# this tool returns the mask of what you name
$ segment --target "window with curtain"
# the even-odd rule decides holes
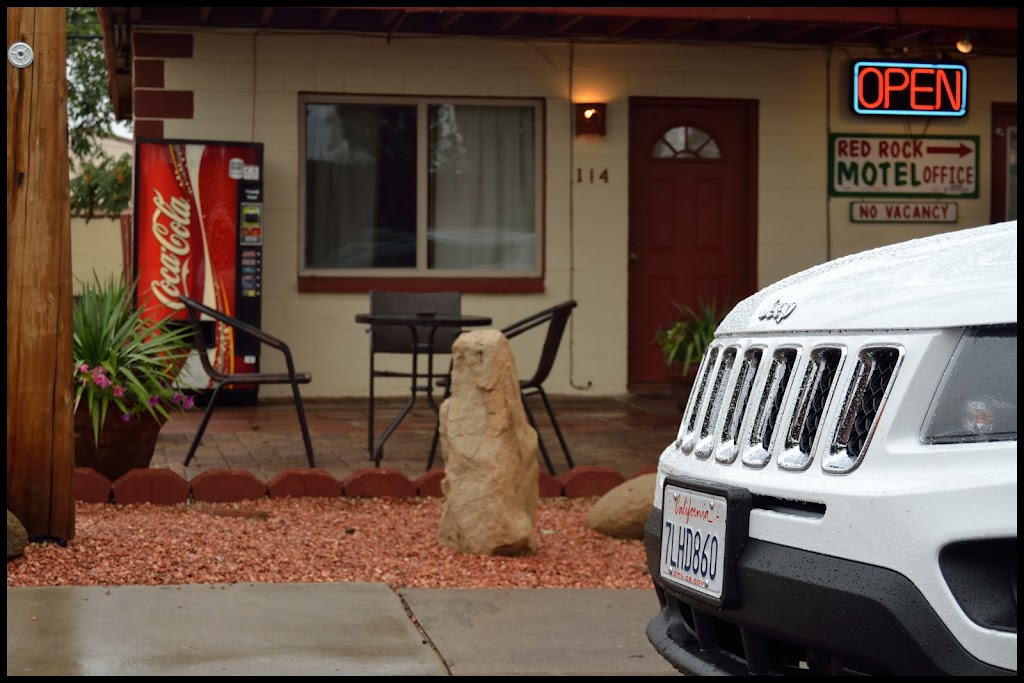
[[[541,215],[540,196],[540,101],[470,100],[445,101],[419,98],[355,98],[304,96],[301,102],[303,119],[301,198],[302,272],[343,276],[470,276],[474,277],[533,276],[540,272]]]

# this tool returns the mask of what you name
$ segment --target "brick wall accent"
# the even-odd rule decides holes
[[[134,74],[134,86],[137,88],[164,88],[165,84],[164,75],[164,60],[142,59],[135,59],[133,68]]]
[[[164,136],[165,119],[191,119],[194,115],[194,92],[186,90],[165,90],[165,59],[192,59],[194,50],[194,36],[189,33],[160,33],[138,32],[133,35],[134,47],[133,78],[133,115],[135,119],[135,138],[160,138]]]
[[[192,119],[194,114],[194,93],[189,91],[137,89],[135,91],[134,116],[142,118],[159,118]]]
[[[155,33],[137,32],[133,34],[134,42],[134,48],[133,53],[135,58],[193,58],[193,35],[186,33]]]
[[[134,138],[164,138],[164,124],[163,120],[156,119],[148,120],[140,120],[136,119],[134,125]]]

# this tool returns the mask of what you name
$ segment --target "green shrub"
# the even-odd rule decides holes
[[[82,290],[73,310],[74,410],[87,410],[91,418],[95,438],[98,444],[100,430],[112,405],[126,422],[144,411],[159,420],[168,418],[168,409],[190,410],[195,400],[181,391],[175,383],[180,369],[191,350],[191,330],[186,326],[173,325],[168,320],[154,321],[144,319],[134,300],[135,285],[129,285],[120,276],[112,275],[102,280],[94,271],[92,281],[82,282]]]
[[[669,324],[661,327],[655,334],[655,342],[661,347],[667,364],[680,362],[689,367],[700,362],[707,348],[713,340],[715,331],[724,317],[717,309],[714,303],[708,304],[701,302],[698,307],[699,311],[678,303],[674,303],[681,316]]]

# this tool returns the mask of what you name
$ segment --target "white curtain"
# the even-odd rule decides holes
[[[436,269],[524,270],[533,268],[535,232],[535,111],[533,107],[458,105],[431,105],[428,116],[430,150],[428,216],[429,267]]]

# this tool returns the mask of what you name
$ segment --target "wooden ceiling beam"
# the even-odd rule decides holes
[[[341,10],[343,8],[335,7],[325,9],[321,12],[320,21],[321,26],[329,26],[334,19]]]
[[[392,33],[401,25],[407,16],[405,10],[390,11],[384,14],[384,22],[387,32]]]
[[[501,22],[499,24],[497,30],[500,32],[508,31],[511,27],[520,21],[523,17],[523,13],[516,13],[509,16]]]
[[[553,32],[557,34],[565,33],[578,24],[583,20],[584,16],[574,16],[558,25]]]
[[[818,24],[808,24],[791,27],[787,30],[779,32],[775,34],[775,39],[785,41],[791,40],[808,32],[822,28],[822,26]]]
[[[448,31],[466,14],[463,12],[454,12],[442,17],[440,24],[440,28],[444,31]]]
[[[663,22],[663,35],[667,38],[673,37],[688,30],[701,23],[701,22],[694,20],[687,21],[669,21]]]
[[[843,33],[838,42],[847,42],[862,38],[863,37],[872,33],[877,33],[881,28],[877,26],[871,26]]]
[[[637,24],[641,20],[638,18],[632,18],[628,19],[624,19],[612,21],[610,24],[608,32],[610,36],[618,36]]]
[[[721,39],[730,39],[735,38],[751,31],[762,25],[756,22],[746,22],[744,23],[739,23],[723,24],[717,34],[717,37]]]

